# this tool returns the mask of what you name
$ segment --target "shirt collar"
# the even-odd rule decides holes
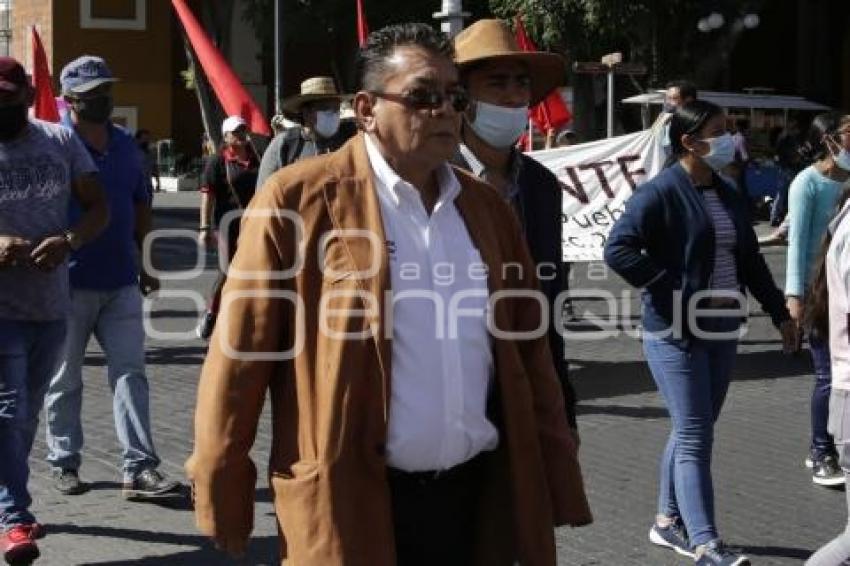
[[[513,200],[517,196],[521,189],[519,182],[519,178],[522,167],[522,159],[520,154],[517,150],[512,148],[510,158],[510,173],[509,177],[511,182],[508,193],[505,197],[508,200]],[[463,143],[459,144],[460,153],[467,166],[468,170],[477,177],[486,181],[488,172],[486,166],[481,162],[470,148]]]
[[[402,199],[408,199],[415,195],[421,201],[417,188],[404,180],[395,172],[380,152],[376,144],[371,138],[370,133],[364,136],[367,153],[376,182],[377,190],[389,198],[395,207],[400,207]],[[449,164],[444,162],[436,170],[437,179],[440,193],[437,203],[434,208],[434,212],[445,203],[453,201],[460,194],[461,186]]]

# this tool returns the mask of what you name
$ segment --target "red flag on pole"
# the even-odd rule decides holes
[[[226,114],[241,116],[248,124],[250,131],[262,135],[271,136],[272,132],[264,114],[230,67],[222,55],[209,38],[184,0],[172,0],[173,6],[187,34],[189,41],[210,84]]]
[[[35,90],[35,97],[33,105],[33,116],[38,119],[53,122],[60,122],[60,117],[52,87],[50,74],[46,55],[39,34],[33,25],[31,29],[32,39],[32,54],[33,60],[31,69],[33,86]]]
[[[363,7],[362,0],[356,0],[357,24],[357,31],[358,43],[361,48],[365,45],[369,34],[368,24],[365,17],[365,13]]]
[[[559,92],[555,89],[541,102],[529,109],[529,118],[537,129],[545,134],[551,129],[556,130],[566,124],[572,119],[572,115]],[[523,51],[538,51],[536,46],[526,33],[519,13],[516,17],[516,37],[518,45]]]

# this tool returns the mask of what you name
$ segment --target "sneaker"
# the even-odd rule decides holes
[[[693,557],[694,555],[690,548],[687,533],[681,518],[676,517],[672,523],[665,527],[661,527],[655,522],[649,532],[649,541],[656,545],[674,550],[678,553],[685,556]]]
[[[837,458],[833,455],[828,455],[817,461],[813,462],[812,477],[812,481],[818,485],[830,487],[837,487],[845,484],[845,476],[843,471],[838,464]]]
[[[0,550],[2,550],[5,561],[11,565],[27,565],[37,559],[40,555],[39,549],[30,536],[30,531],[23,525],[14,525],[6,531],[0,534]]]
[[[35,522],[34,523],[22,525],[22,528],[27,531],[28,535],[31,540],[35,540],[44,538],[46,536],[47,532],[45,525]]]
[[[733,553],[719,540],[714,540],[704,545],[700,545],[696,550],[695,557],[695,562],[696,566],[748,566],[751,564],[748,558],[743,555]]]
[[[181,484],[177,481],[167,479],[158,471],[152,468],[141,471],[132,481],[125,481],[123,485],[122,493],[125,498],[129,500],[140,499],[147,499],[170,495],[179,490]]]
[[[76,470],[68,469],[54,470],[54,487],[61,493],[65,495],[78,495],[83,493],[86,489],[85,484],[82,483]]]
[[[196,328],[196,335],[201,339],[208,340],[212,334],[216,323],[216,316],[214,313],[207,311],[200,320],[198,325]]]

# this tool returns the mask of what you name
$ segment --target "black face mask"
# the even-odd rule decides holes
[[[0,141],[8,141],[19,135],[27,124],[28,107],[21,103],[20,105],[10,106],[0,108]]]
[[[95,96],[97,97],[82,98],[75,101],[74,107],[80,118],[88,122],[97,123],[104,123],[108,121],[112,114],[113,108],[113,100],[111,96]]]

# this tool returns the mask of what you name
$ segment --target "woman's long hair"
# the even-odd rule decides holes
[[[850,123],[850,116],[839,111],[831,111],[817,115],[814,119],[808,131],[804,142],[800,147],[799,152],[805,163],[810,164],[823,159],[829,156],[830,152],[825,142],[825,138],[834,136],[843,128]]]
[[[826,256],[832,240],[832,234],[827,231],[821,244],[821,248],[813,269],[813,279],[805,301],[804,324],[811,329],[812,334],[824,340],[828,339],[829,333],[829,302],[826,272]],[[841,211],[844,205],[850,198],[850,187],[844,188],[838,199],[834,215]]]

